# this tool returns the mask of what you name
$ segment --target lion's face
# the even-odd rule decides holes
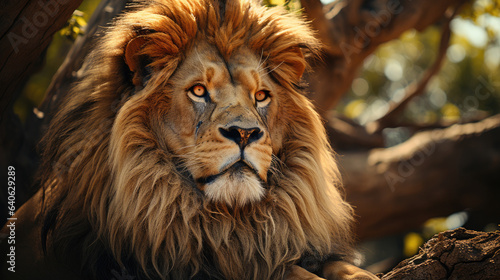
[[[172,78],[168,89],[172,94],[171,108],[165,118],[165,130],[166,144],[171,151],[182,159],[182,162],[194,179],[198,187],[211,201],[230,204],[243,204],[259,200],[264,194],[268,173],[271,163],[274,143],[279,143],[278,134],[272,132],[276,129],[276,117],[278,102],[278,88],[266,74],[267,70],[262,68],[260,58],[247,50],[241,50],[226,63],[214,47],[201,43],[191,51]]]
[[[178,159],[179,168],[189,173],[198,189],[212,202],[230,205],[243,205],[260,200],[264,196],[273,155],[280,147],[282,131],[277,114],[282,88],[269,77],[268,72],[272,70],[263,68],[265,57],[260,57],[246,48],[241,48],[226,61],[214,46],[202,42],[193,46],[166,84],[165,88],[157,88],[145,98],[140,96],[130,99],[131,107],[125,105],[121,112],[122,116],[134,111],[142,102],[148,107],[150,118],[148,130],[158,143],[159,149],[164,149]]]

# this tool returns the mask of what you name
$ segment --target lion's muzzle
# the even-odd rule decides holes
[[[240,149],[242,150],[249,144],[258,140],[262,138],[263,134],[260,128],[256,127],[252,128],[244,128],[236,126],[232,126],[226,129],[224,128],[219,128],[219,132],[225,137],[239,145]]]
[[[268,133],[261,128],[256,119],[244,118],[241,113],[235,117],[232,113],[233,119],[224,121],[225,125],[220,125],[215,131],[215,136],[221,144],[219,152],[212,160],[211,163],[205,161],[209,169],[213,164],[218,165],[217,172],[205,174],[208,175],[197,179],[198,186],[202,189],[209,199],[213,201],[222,202],[232,205],[236,204],[241,205],[260,200],[264,194],[268,171],[271,159],[271,153],[268,136]]]

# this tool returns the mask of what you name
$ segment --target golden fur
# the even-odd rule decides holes
[[[350,224],[352,219],[351,207],[341,199],[339,174],[321,121],[310,102],[299,91],[300,76],[306,64],[304,55],[316,54],[319,47],[309,28],[303,21],[279,8],[269,9],[249,1],[195,0],[159,0],[134,3],[113,25],[99,41],[98,46],[87,60],[84,78],[72,90],[45,137],[41,184],[45,190],[43,238],[49,254],[53,253],[67,263],[81,264],[78,268],[92,278],[111,279],[111,271],[124,269],[141,278],[186,279],[193,277],[220,279],[281,279],[290,266],[297,263],[315,268],[329,258],[352,260]],[[187,77],[197,73],[209,80],[220,81],[206,86],[209,92],[255,92],[261,84],[272,92],[271,104],[265,109],[256,109],[250,102],[244,118],[248,122],[255,120],[262,128],[263,137],[244,150],[248,166],[238,176],[222,175],[216,181],[219,187],[196,180],[219,172],[228,156],[238,152],[237,146],[213,134],[221,121],[234,121],[237,112],[215,106],[212,115],[199,113],[213,105],[192,102],[186,96]],[[242,95],[234,98],[241,108],[248,98]],[[243,190],[234,189],[242,181],[250,187]],[[229,119],[224,119],[224,110],[228,110]],[[205,143],[198,136],[208,137]]]

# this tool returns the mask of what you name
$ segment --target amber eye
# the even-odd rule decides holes
[[[271,100],[270,96],[271,98],[270,92],[266,90],[259,90],[261,91],[257,91],[254,96],[256,105],[258,108],[262,108],[267,107]]]
[[[264,101],[269,97],[269,93],[265,91],[261,90],[261,91],[256,92],[255,96],[255,100],[258,102],[262,102]]]
[[[197,97],[204,97],[207,93],[207,91],[205,87],[201,85],[194,85],[190,90],[191,93]]]

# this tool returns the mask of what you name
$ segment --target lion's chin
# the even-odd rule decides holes
[[[259,201],[264,195],[265,190],[261,182],[255,174],[246,168],[238,170],[224,173],[212,182],[205,185],[204,191],[207,198],[213,202],[220,203],[224,203],[230,206],[243,206],[250,203]]]

